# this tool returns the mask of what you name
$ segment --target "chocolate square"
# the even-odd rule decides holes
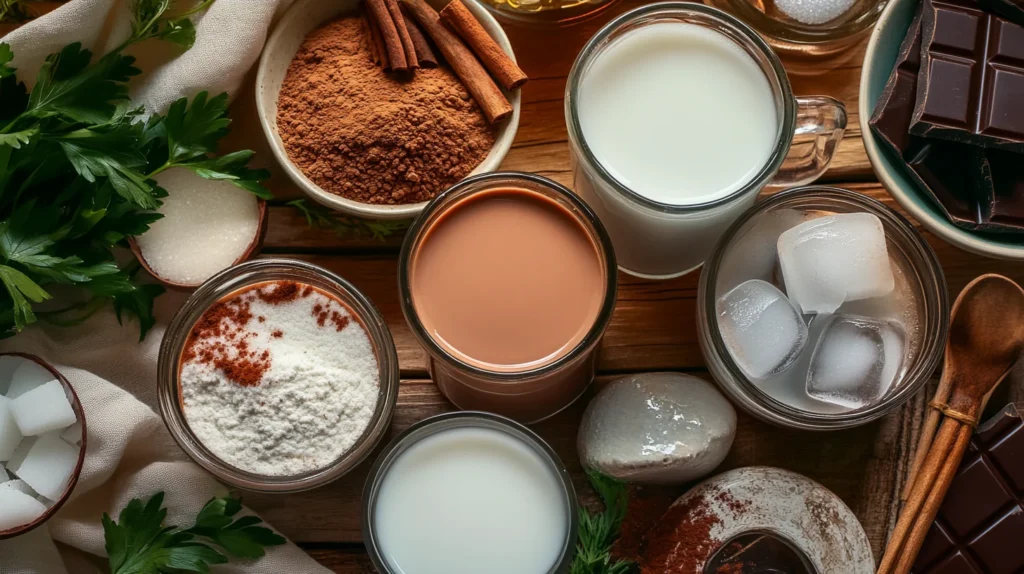
[[[909,132],[915,135],[1019,152],[1024,152],[1024,61],[1024,28],[983,10],[976,0],[925,0],[922,21],[921,61],[917,84],[916,102]]]
[[[1024,570],[1024,503],[1018,481],[1024,459],[1024,421],[1011,403],[1001,412],[981,426],[972,438],[970,447],[948,492],[935,522],[929,531],[913,568],[914,574],[1021,574]]]

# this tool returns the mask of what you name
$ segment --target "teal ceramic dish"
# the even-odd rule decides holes
[[[963,230],[953,225],[927,195],[908,176],[902,163],[879,144],[869,125],[869,121],[897,59],[900,45],[906,34],[913,16],[914,8],[920,0],[891,0],[881,16],[869,42],[862,70],[859,97],[859,120],[867,154],[879,180],[897,202],[927,229],[944,240],[966,251],[989,257],[1014,260],[1024,260],[1024,238]]]

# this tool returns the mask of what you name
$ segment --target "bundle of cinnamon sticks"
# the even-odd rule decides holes
[[[492,124],[502,121],[512,114],[512,106],[502,89],[509,91],[519,88],[528,80],[527,76],[486,31],[462,0],[452,0],[439,13],[424,0],[366,0],[363,14],[373,60],[386,71],[408,73],[420,67],[429,68],[438,66],[440,62],[431,45],[430,39],[481,108],[485,116]]]

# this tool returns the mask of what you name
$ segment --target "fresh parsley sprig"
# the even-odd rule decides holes
[[[158,492],[146,501],[134,499],[121,511],[116,523],[105,512],[102,518],[106,549],[112,574],[153,574],[187,572],[209,573],[209,565],[228,563],[230,557],[245,559],[257,559],[265,555],[265,547],[285,544],[285,539],[267,528],[259,525],[263,522],[256,516],[235,517],[241,509],[241,500],[233,498],[212,498],[200,511],[193,526],[183,529],[176,526],[163,526],[167,511],[163,506],[164,492]]]
[[[626,574],[634,570],[635,565],[631,562],[621,560],[613,562],[610,553],[612,545],[618,537],[621,525],[625,517],[629,496],[627,486],[621,482],[594,471],[588,471],[589,481],[604,503],[605,509],[600,513],[592,514],[582,507],[578,510],[580,521],[576,553],[570,570],[570,574]]]
[[[155,211],[166,195],[153,178],[174,167],[189,169],[203,178],[227,181],[262,198],[272,197],[260,182],[270,177],[268,172],[247,167],[254,152],[244,150],[217,156],[217,144],[228,131],[227,95],[198,94],[190,101],[184,98],[173,103],[166,115],[147,115],[128,101],[127,81],[140,73],[133,58],[123,53],[125,46],[152,39],[168,40],[188,50],[196,36],[188,16],[211,5],[212,0],[191,1],[182,12],[169,0],[132,0],[132,33],[122,46],[97,59],[77,42],[46,58],[31,92],[17,78],[11,47],[0,42],[0,336],[13,335],[37,320],[37,311],[53,323],[66,324],[83,320],[99,308],[96,298],[113,302],[119,321],[124,314],[138,316],[142,338],[153,323],[152,302],[163,289],[138,283],[132,266],[119,265],[113,251],[129,237],[144,233],[161,215]],[[76,285],[86,295],[54,308],[38,309],[39,304],[53,298],[52,284]]]
[[[405,231],[411,225],[411,220],[370,220],[343,215],[318,205],[310,203],[303,198],[286,203],[302,213],[306,220],[308,227],[332,231],[336,236],[343,238],[352,237],[371,237],[379,241],[383,241],[388,237],[396,233]]]

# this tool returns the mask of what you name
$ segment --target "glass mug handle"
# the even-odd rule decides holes
[[[776,175],[768,184],[773,187],[793,187],[809,184],[818,178],[826,171],[834,156],[838,143],[842,139],[847,123],[847,116],[844,104],[833,98],[825,96],[797,97],[797,114],[795,131],[789,151]]]

